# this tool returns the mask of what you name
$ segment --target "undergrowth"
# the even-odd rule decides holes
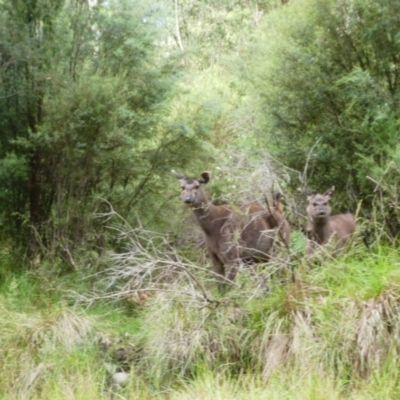
[[[99,286],[93,286],[94,279],[84,279],[74,276],[57,279],[42,273],[8,274],[3,277],[0,289],[0,333],[2,340],[0,351],[0,398],[14,399],[97,399],[101,398],[164,399],[393,399],[400,397],[400,378],[397,366],[400,355],[400,257],[396,249],[379,245],[369,254],[356,245],[348,254],[337,259],[310,266],[300,259],[296,266],[293,282],[287,271],[282,273],[274,266],[263,266],[257,271],[247,267],[241,270],[236,285],[223,295],[217,293],[214,282],[206,276],[205,267],[191,272],[189,263],[174,269],[174,262],[180,263],[169,254],[167,264],[172,274],[160,279],[142,280],[140,290],[129,284],[130,273],[138,280],[131,264],[124,263],[110,287],[106,283],[109,271],[98,277]],[[124,384],[117,384],[113,379],[122,372],[128,377]],[[163,260],[154,264],[159,268]]]

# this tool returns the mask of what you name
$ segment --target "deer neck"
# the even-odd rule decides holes
[[[329,239],[331,232],[329,222],[329,218],[326,219],[322,221],[318,221],[313,220],[312,223],[312,235],[315,237],[313,238],[316,242],[321,244],[325,242]]]
[[[199,224],[203,230],[207,234],[211,234],[213,228],[213,224],[215,220],[219,217],[218,211],[219,207],[212,204],[212,203],[206,196],[201,204],[193,207],[193,212]]]
[[[275,207],[272,211],[271,209],[271,213],[266,216],[268,217],[266,217],[272,229],[273,228],[278,227],[283,223],[284,219],[284,218],[281,212],[278,208]]]

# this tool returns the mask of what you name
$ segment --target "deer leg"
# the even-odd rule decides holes
[[[213,267],[213,272],[218,275],[217,276],[218,285],[218,289],[221,293],[224,292],[226,286],[225,273],[225,269],[224,264],[217,255],[211,252],[209,252],[212,261]]]

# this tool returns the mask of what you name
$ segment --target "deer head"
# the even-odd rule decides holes
[[[334,186],[329,189],[323,194],[307,195],[309,203],[307,209],[307,213],[309,217],[312,221],[318,222],[322,222],[326,220],[331,214],[331,209],[328,203],[331,198],[335,188]]]
[[[181,187],[181,197],[183,202],[194,207],[198,207],[204,204],[209,202],[208,198],[201,186],[203,184],[207,184],[210,179],[210,172],[203,172],[199,178],[186,178],[181,174],[173,170],[172,172],[176,178],[180,181]]]

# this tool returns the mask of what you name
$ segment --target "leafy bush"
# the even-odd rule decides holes
[[[267,131],[265,137],[273,146],[273,150],[284,163],[299,173],[302,179],[292,173],[291,188],[307,187],[315,191],[322,191],[334,184],[342,197],[337,201],[339,209],[355,208],[357,202],[363,198],[363,208],[367,214],[372,211],[374,185],[365,177],[373,172],[374,166],[385,170],[392,156],[391,151],[399,141],[399,112],[398,105],[400,82],[398,78],[400,44],[397,31],[399,4],[384,0],[373,2],[367,0],[347,1],[318,0],[289,2],[287,6],[270,13],[260,29],[260,37],[249,50],[252,62],[247,64],[248,77],[254,82],[258,99],[260,127]]]

